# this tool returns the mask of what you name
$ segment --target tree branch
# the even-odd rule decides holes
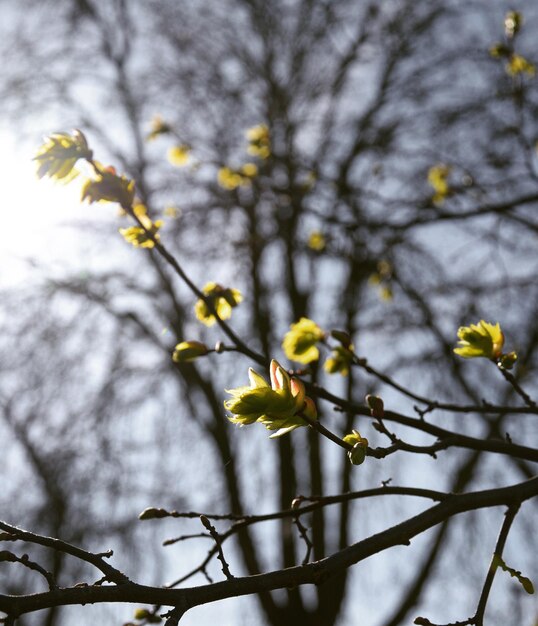
[[[80,588],[70,588],[23,596],[12,596],[0,595],[0,610],[13,617],[53,606],[109,602],[127,602],[173,606],[180,612],[200,605],[224,599],[306,584],[320,584],[336,573],[396,545],[408,545],[411,539],[451,517],[464,512],[503,505],[514,506],[538,495],[538,476],[528,481],[507,487],[463,494],[453,495],[431,508],[407,520],[348,547],[317,562],[262,574],[228,580],[208,585],[182,589],[169,589],[150,587],[129,582],[113,586],[91,586]],[[86,551],[81,551],[84,560],[88,560]],[[53,544],[58,540],[47,540]],[[69,545],[71,554],[74,549]]]

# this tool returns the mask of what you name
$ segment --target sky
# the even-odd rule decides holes
[[[16,145],[15,138],[5,131],[0,131],[0,170],[2,174],[2,194],[0,213],[4,235],[0,243],[0,287],[15,286],[31,279],[37,272],[29,261],[34,260],[40,266],[44,265],[50,270],[68,263],[72,266],[86,267],[88,260],[85,256],[84,235],[82,230],[72,226],[81,225],[90,219],[89,205],[80,203],[80,182],[76,179],[67,186],[45,179],[39,180],[36,175],[36,166],[32,159],[37,149],[41,144],[43,138],[37,138],[35,146],[29,142],[21,147]],[[97,212],[100,218],[105,214],[98,207]]]
[[[6,131],[0,134],[0,164],[2,175],[3,196],[0,205],[0,214],[4,228],[4,236],[0,244],[0,286],[23,285],[37,276],[49,273],[32,267],[25,259],[35,259],[39,267],[86,267],[91,263],[98,262],[97,255],[93,258],[87,252],[87,239],[82,228],[70,228],[68,224],[84,225],[95,215],[114,219],[115,210],[96,206],[81,205],[79,197],[79,185],[76,181],[66,187],[46,180],[38,181],[32,157],[42,140],[38,135],[20,147],[15,136]],[[234,601],[223,602],[194,610],[186,615],[181,624],[214,624],[215,620],[224,625],[240,626],[258,621],[254,615],[249,615],[248,610],[256,604],[254,599],[243,599],[236,610]],[[76,622],[76,617],[81,615],[81,607],[74,607],[71,614]],[[43,133],[57,130],[70,130],[70,128],[51,128],[44,124]],[[368,570],[357,567],[357,578],[363,576]],[[434,478],[433,472],[423,472],[426,478]],[[362,620],[366,617],[364,607],[360,607]],[[125,254],[132,253],[132,249],[125,245]],[[130,616],[132,610],[126,609],[122,614]],[[122,623],[108,618],[105,623]],[[118,248],[124,245],[118,235]],[[184,558],[184,551],[178,553]]]

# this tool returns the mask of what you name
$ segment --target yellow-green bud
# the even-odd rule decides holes
[[[348,453],[348,457],[351,463],[355,465],[359,465],[363,463],[365,459],[366,455],[367,447],[362,443],[356,443],[353,447]]]
[[[502,368],[507,369],[512,369],[517,359],[517,353],[513,351],[509,353],[501,355],[499,360],[499,364]]]
[[[306,396],[304,399],[304,405],[302,410],[303,414],[313,420],[317,419],[317,410],[316,406],[314,402],[310,397]]]
[[[185,341],[176,345],[173,355],[173,361],[177,363],[183,363],[192,361],[201,356],[208,354],[208,349],[206,345],[197,341]]]
[[[490,55],[494,58],[505,58],[510,56],[511,52],[509,47],[502,43],[497,43],[490,47],[489,51]]]

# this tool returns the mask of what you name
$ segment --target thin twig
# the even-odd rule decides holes
[[[439,502],[451,497],[449,493],[412,487],[390,486],[386,485],[382,487],[330,496],[298,496],[298,500],[313,503],[299,508],[293,508],[262,515],[241,516],[225,533],[220,534],[221,543],[247,526],[258,523],[291,517],[300,516],[314,511],[325,506],[347,502],[351,500],[388,495],[398,495],[427,498]],[[199,573],[205,575],[205,569],[211,560],[217,553],[217,547],[213,545],[201,564],[183,576],[166,585],[167,588],[174,588]],[[207,519],[237,519],[233,514],[229,516],[206,514]],[[187,513],[188,517],[191,517],[191,513]],[[201,513],[195,516],[200,517]]]
[[[509,507],[505,514],[505,518],[502,525],[489,568],[484,584],[475,615],[472,623],[476,626],[483,626],[483,620],[490,591],[498,568],[496,562],[496,556],[502,556],[508,535],[513,522],[520,508],[520,504],[518,503]]]
[[[206,567],[203,567],[201,571],[201,572],[204,576],[208,582],[208,583],[212,584],[214,581],[207,571]]]
[[[58,588],[52,573],[44,569],[42,566],[35,562],[30,560],[27,554],[25,554],[20,557],[10,551],[4,550],[0,552],[0,561],[16,562],[21,564],[25,567],[41,574],[46,580],[50,590],[53,590]]]
[[[450,431],[420,419],[407,416],[391,411],[385,410],[382,418],[386,421],[392,421],[429,434],[441,440],[448,440],[451,446],[461,447],[476,450],[480,450],[504,454],[514,457],[538,462],[538,450],[524,446],[514,444],[502,439],[480,439]],[[349,413],[371,417],[371,410],[367,407],[341,398],[318,386],[305,382],[305,386],[310,394],[323,398]],[[336,436],[331,433],[331,439],[344,448]],[[369,448],[367,455],[376,457],[376,453]],[[305,420],[311,422],[313,427],[321,431],[323,427],[317,428],[313,420]],[[525,412],[534,412],[530,408]],[[422,451],[431,454],[428,450]]]
[[[305,543],[306,547],[306,553],[304,559],[303,557],[302,565],[306,565],[309,561],[313,546],[312,542],[308,536],[307,532],[307,528],[301,523],[299,515],[298,515],[293,518],[293,523],[297,526],[299,533],[301,537]]]
[[[498,367],[501,373],[505,379],[513,388],[516,392],[524,401],[528,407],[533,408],[538,408],[536,403],[523,389],[516,380],[514,376],[508,371],[503,367],[499,365]]]
[[[81,588],[69,588],[41,593],[16,596],[0,595],[0,610],[6,614],[15,616],[65,604],[82,604],[107,602],[157,604],[176,607],[175,624],[184,611],[209,602],[306,584],[319,585],[344,569],[393,547],[401,545],[450,518],[468,511],[500,506],[512,506],[538,496],[538,476],[527,481],[505,487],[461,494],[454,494],[444,501],[408,519],[347,547],[314,563],[290,567],[271,572],[227,580],[212,584],[188,588],[174,589],[141,585],[131,582],[122,585],[92,586]]]
[[[426,409],[415,408],[422,415],[437,410],[444,410],[453,412],[472,413],[538,413],[538,406],[521,388],[514,379],[512,375],[501,368],[512,380],[507,379],[511,384],[515,383],[522,393],[518,392],[525,401],[527,407],[517,407],[499,406],[493,405],[483,400],[482,405],[461,405],[450,403],[445,403],[430,399],[415,393],[399,384],[387,375],[369,365],[366,359],[354,355],[353,364],[361,368],[379,380],[406,396],[416,401],[426,405]]]
[[[112,550],[106,553],[94,554],[75,546],[61,540],[40,535],[30,532],[0,521],[0,529],[14,536],[19,540],[44,546],[63,553],[69,554],[81,560],[91,564],[101,571],[109,581],[118,584],[129,583],[129,579],[125,574],[113,567],[103,559],[103,556],[112,556]]]
[[[196,533],[192,534],[184,535],[166,540],[161,544],[164,546],[168,546],[187,540],[194,538],[212,538],[206,533]]]
[[[215,318],[217,323],[226,335],[238,348],[241,352],[255,361],[262,365],[267,366],[267,361],[262,355],[255,352],[248,347],[237,335],[226,322],[221,319],[211,301],[195,284],[189,277],[183,269],[177,260],[160,242],[150,230],[148,230],[139,217],[134,211],[133,207],[126,207],[121,207],[131,216],[144,231],[146,236],[153,242],[154,247],[173,269],[175,272],[194,294],[206,304],[210,312]]]
[[[299,413],[298,415],[311,426],[314,430],[318,431],[321,435],[327,438],[348,451],[353,449],[353,446],[342,439],[322,425],[318,420],[311,419],[303,413]]]
[[[417,617],[413,623],[419,626],[483,626],[483,620],[490,591],[498,568],[496,559],[502,555],[509,532],[513,522],[520,508],[520,503],[516,503],[507,509],[503,523],[496,544],[492,557],[489,569],[485,580],[475,614],[471,617],[465,620],[442,625],[433,623],[426,618],[422,617]]]
[[[452,622],[448,624],[441,625],[435,624],[431,622],[426,618],[422,617],[417,617],[413,623],[419,626],[468,626],[473,623],[470,618],[464,621]]]
[[[226,578],[230,580],[234,578],[229,569],[229,566],[225,559],[224,554],[222,549],[222,545],[221,538],[215,527],[211,524],[210,520],[205,516],[201,514],[200,520],[204,526],[209,532],[214,540],[216,544],[218,552],[217,558],[221,561],[222,566],[222,570]]]

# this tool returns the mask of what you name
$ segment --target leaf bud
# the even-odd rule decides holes
[[[513,351],[509,353],[501,355],[500,360],[499,358],[498,364],[504,369],[508,370],[512,369],[517,359],[517,353]]]
[[[156,519],[163,518],[169,516],[169,514],[166,510],[161,508],[151,507],[147,508],[139,514],[139,520],[143,520]]]
[[[356,443],[353,447],[348,453],[348,457],[351,463],[355,465],[359,465],[363,463],[365,459],[366,455],[367,447],[362,443]]]
[[[350,335],[344,331],[334,329],[330,331],[331,337],[339,341],[344,348],[349,349],[352,343]]]
[[[384,414],[384,405],[383,400],[379,397],[374,395],[368,394],[365,398],[366,403],[371,410],[371,414],[373,417],[382,418]]]
[[[185,341],[176,345],[172,358],[175,363],[183,363],[192,361],[199,357],[204,356],[209,353],[206,345],[197,341]]]

